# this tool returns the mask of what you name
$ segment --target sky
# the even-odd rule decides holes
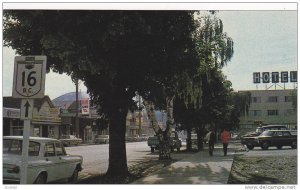
[[[297,58],[298,54],[297,47],[297,11],[218,11],[218,17],[223,21],[224,31],[234,40],[234,55],[228,65],[223,68],[223,72],[232,83],[232,86],[235,91],[244,90],[253,90],[258,89],[262,90],[267,87],[263,84],[255,85],[252,78],[254,72],[297,71]],[[46,75],[46,81],[45,94],[50,96],[51,100],[66,93],[75,91],[75,86],[70,77],[64,74],[62,75],[51,72]],[[14,59],[15,53],[11,48],[3,47],[2,86],[2,92],[3,96],[11,96],[12,91]],[[81,81],[79,88],[82,91],[86,91],[86,88]],[[293,88],[294,84],[288,83],[285,88]]]
[[[223,22],[224,26],[224,31],[234,40],[234,54],[232,59],[223,70],[224,74],[227,75],[227,79],[231,81],[234,90],[256,90],[256,85],[253,82],[253,72],[270,72],[293,71],[297,71],[297,58],[298,54],[297,45],[298,41],[297,40],[297,11],[219,11],[219,16]],[[264,90],[266,86],[262,83],[257,86],[258,90]],[[294,83],[286,84],[286,88],[294,88]],[[280,83],[279,84],[282,88],[284,86]],[[270,83],[267,87],[272,86]],[[270,88],[274,90],[274,86]]]

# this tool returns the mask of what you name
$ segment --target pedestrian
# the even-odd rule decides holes
[[[210,129],[210,130],[207,135],[207,137],[206,135],[209,147],[209,155],[212,156],[213,154],[215,139],[215,134],[213,129]]]
[[[227,154],[227,149],[229,141],[231,137],[230,132],[226,130],[226,129],[225,127],[222,133],[221,132],[220,138],[223,144],[223,148],[224,156],[228,155]]]

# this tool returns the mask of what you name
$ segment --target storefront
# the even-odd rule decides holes
[[[23,124],[24,124],[22,120],[20,120],[20,109],[10,108],[5,108],[4,106],[3,111],[3,135],[6,136],[13,135],[17,136],[19,135],[23,135]]]
[[[60,134],[61,120],[59,116],[59,109],[54,107],[49,97],[45,96],[44,98],[34,100],[33,116],[32,117],[31,123],[30,136],[44,137],[59,138]],[[3,100],[3,135],[11,136],[14,135],[23,135],[23,130],[24,122],[20,118],[20,103],[21,99],[14,98],[10,97],[4,97]]]

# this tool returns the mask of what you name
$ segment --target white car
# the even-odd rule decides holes
[[[109,135],[98,135],[95,139],[95,144],[108,144],[109,142]]]
[[[74,135],[62,135],[60,139],[59,139],[63,144],[65,146],[73,146],[73,145],[77,146],[82,143],[82,139],[80,138],[78,138]]]
[[[42,184],[56,181],[68,178],[69,182],[75,183],[78,178],[78,174],[82,169],[82,164],[83,160],[82,156],[74,156],[66,154],[65,149],[63,145],[59,140],[48,138],[34,137],[30,137],[29,140],[28,164],[27,175],[27,184],[34,184],[32,183]],[[20,183],[20,173],[22,154],[22,144],[23,136],[3,136],[3,183]]]

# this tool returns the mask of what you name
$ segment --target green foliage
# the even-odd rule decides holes
[[[197,74],[193,76],[193,78],[188,80],[192,81],[185,87],[186,91],[197,92],[197,94],[201,94],[201,96],[194,96],[190,92],[188,97],[184,96],[178,96],[174,105],[174,112],[175,122],[181,126],[180,129],[190,129],[197,128],[206,124],[216,123],[220,125],[225,122],[227,123],[234,117],[230,114],[233,106],[229,102],[229,98],[232,90],[231,87],[231,82],[227,80],[220,69],[228,63],[233,55],[233,42],[231,38],[227,36],[227,34],[223,32],[223,24],[221,20],[217,18],[216,12],[210,12],[213,14],[205,13],[204,15],[199,13],[196,17],[197,29],[194,34],[196,43],[197,44],[196,49],[200,59],[199,65],[197,69]],[[185,99],[192,100],[186,102]]]
[[[111,107],[111,94],[115,94],[116,89],[122,90],[123,97],[115,97],[133,105],[132,98],[137,92],[145,98],[156,100],[161,94],[162,88],[168,96],[174,94],[182,78],[181,73],[185,76],[192,76],[197,67],[196,55],[192,33],[195,29],[193,12],[183,11],[17,11],[4,11],[4,45],[13,47],[19,55],[30,55],[43,54],[47,55],[48,69],[52,67],[55,71],[68,73],[72,78],[81,79],[87,87],[91,96],[96,103],[101,105],[101,112],[106,113]]]

